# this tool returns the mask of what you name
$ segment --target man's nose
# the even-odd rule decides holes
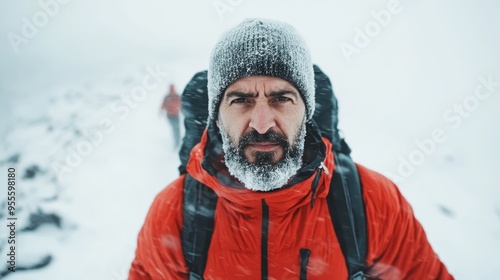
[[[264,134],[270,129],[276,126],[275,119],[275,113],[267,102],[257,102],[254,107],[252,111],[251,118],[249,126],[254,129],[260,134]]]

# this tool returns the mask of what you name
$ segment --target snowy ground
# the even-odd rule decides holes
[[[284,20],[296,26],[310,47],[314,60],[332,79],[340,104],[340,125],[353,150],[354,160],[396,179],[425,228],[433,247],[457,279],[494,279],[500,266],[497,255],[500,250],[500,189],[495,177],[500,167],[500,85],[485,86],[483,80],[500,81],[498,18],[499,5],[492,0],[480,3],[448,1],[439,4],[429,1],[400,1],[398,13],[392,14],[390,22],[348,61],[339,46],[344,42],[354,46],[356,27],[363,29],[374,20],[373,14],[389,8],[391,1],[373,1],[368,4],[323,1],[318,4],[252,1],[200,1],[196,4],[153,0],[140,2],[115,0],[104,3],[75,1],[64,4],[34,36],[15,53],[8,39],[0,41],[0,115],[2,122],[0,129],[0,182],[6,182],[5,171],[9,166],[18,169],[18,221],[23,231],[18,232],[18,265],[27,267],[49,261],[43,268],[10,274],[5,279],[125,279],[134,253],[137,234],[155,194],[176,177],[178,162],[167,122],[158,112],[167,84],[173,81],[181,89],[195,72],[206,68],[210,50],[221,31],[250,16],[260,16]],[[23,17],[31,19],[41,8],[38,1],[0,3],[0,34],[22,33]],[[153,73],[159,73],[151,82],[157,86],[145,91],[143,100],[131,103],[122,102]],[[0,264],[5,265],[7,234],[2,227],[0,238]],[[427,144],[428,155],[419,143],[428,143],[435,130],[441,131],[440,141]],[[405,168],[400,166],[421,151],[424,155],[418,163]],[[6,222],[4,196],[0,194],[1,222]],[[484,98],[474,106],[473,97],[479,85]],[[218,12],[213,6],[221,3],[232,9]],[[470,109],[463,114],[456,112],[457,103]]]

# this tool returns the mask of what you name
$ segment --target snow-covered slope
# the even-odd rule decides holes
[[[18,265],[26,267],[39,265],[43,268],[10,274],[5,279],[125,279],[134,253],[137,234],[155,194],[176,177],[178,162],[167,122],[159,113],[161,100],[170,81],[182,88],[196,71],[207,68],[209,52],[222,31],[247,17],[260,16],[286,21],[297,27],[311,50],[313,59],[332,79],[340,104],[340,126],[353,150],[355,160],[396,180],[423,225],[434,248],[457,279],[481,279],[494,277],[500,267],[497,256],[500,246],[500,189],[494,177],[500,168],[500,91],[499,38],[496,33],[500,21],[496,15],[500,5],[491,0],[478,3],[466,1],[400,1],[385,25],[363,45],[356,45],[357,27],[362,31],[386,11],[393,1],[373,1],[369,4],[321,1],[314,4],[303,1],[200,1],[195,4],[189,2],[150,0],[140,2],[115,0],[102,3],[90,1],[67,1],[32,38],[15,53],[8,38],[0,41],[0,116],[3,121],[0,127],[0,182],[6,182],[7,167],[18,169],[18,230]],[[22,33],[23,17],[30,19],[42,9],[38,1],[0,3],[0,34]],[[144,78],[154,76],[156,87],[129,101],[136,88],[144,87]],[[0,237],[0,271],[4,270],[7,233],[2,229]],[[350,56],[341,50],[345,42],[359,50]],[[5,223],[5,194],[0,194],[1,218]],[[479,86],[482,99],[475,99]],[[461,114],[458,105],[466,109]]]

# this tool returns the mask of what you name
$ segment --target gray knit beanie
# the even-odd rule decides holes
[[[209,120],[214,120],[217,116],[221,97],[228,86],[240,78],[259,75],[277,77],[287,81],[296,87],[303,99],[306,109],[306,119],[310,120],[313,115],[315,106],[315,90],[313,66],[309,52],[303,40],[292,26],[281,22],[264,19],[248,19],[226,32],[221,38],[213,50],[208,71]]]

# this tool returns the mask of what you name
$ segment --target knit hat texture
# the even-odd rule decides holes
[[[302,38],[291,25],[276,21],[265,19],[248,19],[225,33],[217,43],[212,53],[208,73],[209,120],[214,120],[217,116],[221,98],[225,90],[233,83],[240,78],[259,75],[277,77],[287,81],[297,88],[305,104],[306,110],[306,119],[310,120],[314,114],[315,102],[315,90],[313,64],[308,50]]]

